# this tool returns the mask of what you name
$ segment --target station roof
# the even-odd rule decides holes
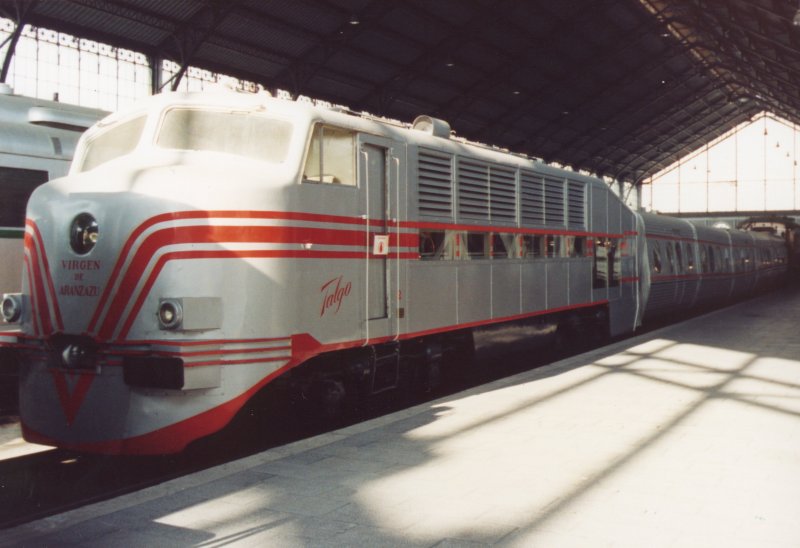
[[[794,24],[798,3],[783,0],[117,0],[0,0],[1,16],[257,82],[272,90],[281,89],[408,122],[423,113],[447,120],[458,135],[627,182],[638,182],[764,110],[800,124],[800,28]]]

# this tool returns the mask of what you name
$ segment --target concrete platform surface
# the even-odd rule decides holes
[[[383,546],[468,547],[484,545],[562,547],[798,547],[800,538],[800,293],[772,294],[595,351],[362,424],[285,446],[132,494],[0,532],[0,544],[30,546]]]

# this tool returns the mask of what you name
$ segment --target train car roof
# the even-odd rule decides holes
[[[188,105],[263,110],[291,117],[300,124],[326,123],[358,131],[395,139],[409,144],[432,148],[454,154],[467,155],[487,161],[531,169],[543,174],[568,178],[608,189],[608,185],[594,176],[547,164],[540,160],[488,145],[466,141],[451,134],[447,136],[417,128],[412,124],[374,116],[367,113],[355,113],[336,106],[316,104],[310,101],[275,98],[266,93],[250,93],[233,91],[223,86],[202,92],[166,92],[144,98],[133,106],[113,114],[97,124],[98,128],[135,115],[153,110],[161,110],[173,105]],[[89,136],[95,131],[89,130]]]

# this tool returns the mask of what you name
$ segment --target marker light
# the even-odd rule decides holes
[[[174,330],[180,328],[183,318],[183,309],[179,300],[175,299],[165,299],[160,301],[158,311],[158,318],[161,328],[167,330]]]
[[[22,305],[21,294],[4,294],[2,300],[2,315],[5,322],[12,323],[18,322],[22,314]]]

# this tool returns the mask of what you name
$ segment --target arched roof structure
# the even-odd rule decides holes
[[[800,110],[800,32],[797,3],[781,0],[269,0],[0,0],[0,15],[24,24],[38,25],[164,58],[257,82],[269,89],[282,89],[409,122],[420,113],[446,119],[459,135],[634,184],[765,109],[797,124]]]

